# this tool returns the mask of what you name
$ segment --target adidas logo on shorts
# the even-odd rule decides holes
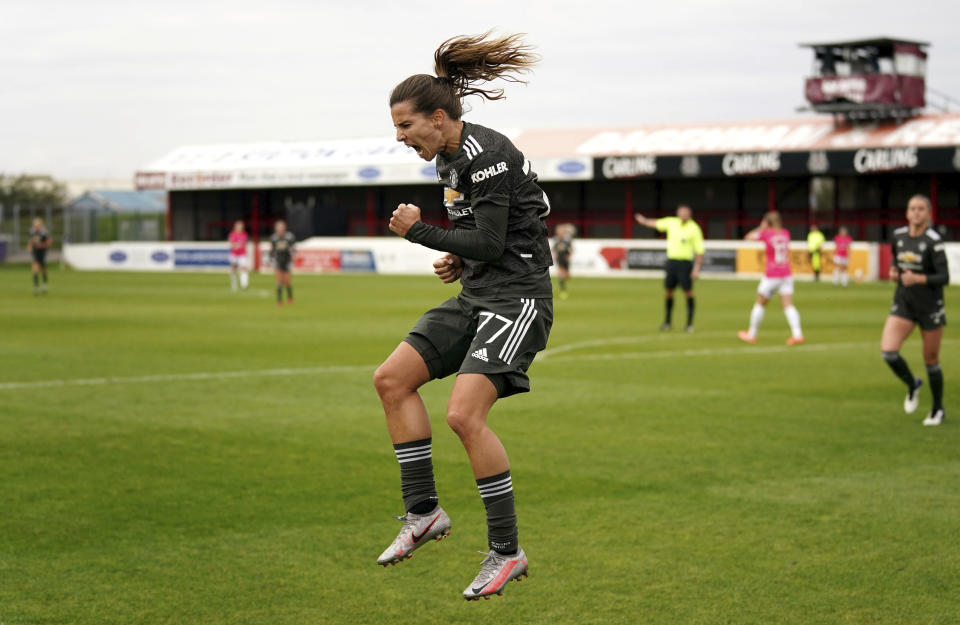
[[[475,351],[472,355],[472,357],[479,359],[485,362],[488,362],[488,357],[486,348],[485,347]]]

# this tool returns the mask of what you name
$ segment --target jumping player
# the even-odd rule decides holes
[[[808,251],[810,259],[811,266],[814,273],[814,281],[819,281],[822,264],[822,248],[826,238],[816,223],[810,225],[810,231],[807,238]]]
[[[545,222],[550,207],[529,162],[507,137],[486,127],[463,121],[462,98],[473,93],[494,101],[503,97],[501,89],[482,88],[477,84],[499,78],[522,83],[521,73],[528,71],[537,59],[517,34],[494,39],[487,35],[461,36],[445,41],[435,53],[435,75],[412,75],[394,88],[389,101],[397,138],[428,162],[434,158],[453,229],[434,227],[420,221],[420,207],[400,203],[389,223],[390,230],[410,241],[447,253],[434,262],[435,273],[445,284],[461,280],[461,293],[426,312],[373,376],[385,412],[388,429],[400,467],[401,486],[406,514],[401,532],[377,560],[384,566],[402,561],[430,539],[438,540],[450,533],[451,519],[438,504],[431,458],[431,425],[418,389],[431,380],[457,374],[446,412],[446,421],[460,439],[468,455],[486,513],[489,550],[477,575],[462,593],[468,601],[500,594],[509,581],[528,575],[528,558],[519,544],[510,464],[504,446],[487,424],[488,413],[498,399],[530,390],[527,370],[537,353],[545,348],[553,317],[552,288],[549,273],[552,259]]]
[[[231,273],[230,277],[232,290],[236,291],[238,287],[238,274],[240,287],[245,290],[248,288],[248,263],[246,246],[248,241],[248,236],[244,228],[244,224],[242,220],[237,220],[234,224],[233,229],[229,235],[228,239],[230,246],[230,259]]]
[[[43,219],[38,217],[34,219],[29,235],[28,249],[32,257],[31,267],[34,291],[34,295],[46,295],[48,290],[48,277],[46,259],[46,254],[51,242],[49,234],[45,227]],[[42,275],[42,286],[40,281]]]
[[[665,281],[665,320],[660,329],[664,331],[672,330],[673,291],[678,284],[684,290],[687,300],[687,320],[685,329],[688,333],[693,331],[694,306],[693,283],[699,276],[704,254],[703,234],[698,224],[692,220],[692,208],[682,204],[677,207],[676,216],[657,219],[646,218],[641,214],[635,215],[636,221],[643,226],[667,233],[667,259]]]
[[[791,330],[791,335],[785,343],[790,346],[797,345],[804,342],[799,314],[792,301],[794,285],[789,259],[789,248],[790,236],[788,231],[782,227],[782,221],[778,212],[770,211],[764,217],[760,225],[745,235],[746,240],[765,242],[765,274],[758,287],[758,296],[751,312],[749,331],[738,331],[738,339],[748,343],[756,343],[757,332],[765,313],[765,308],[774,293],[779,293],[785,316]]]
[[[553,250],[556,258],[558,279],[561,299],[566,299],[568,296],[566,285],[570,278],[570,258],[573,252],[573,239],[576,233],[576,228],[573,224],[565,223],[557,225],[555,230],[556,238]]]
[[[908,392],[904,401],[904,411],[910,415],[917,409],[922,379],[914,377],[898,350],[917,324],[921,327],[922,349],[933,400],[931,411],[923,421],[923,425],[932,426],[940,425],[945,417],[942,400],[944,378],[938,361],[943,331],[946,324],[943,288],[950,280],[943,239],[930,225],[931,203],[925,195],[915,195],[909,200],[906,214],[909,225],[895,230],[892,245],[893,257],[889,275],[897,284],[890,313],[883,328],[881,347],[884,359],[896,375],[906,384]]]
[[[277,220],[274,226],[274,233],[270,239],[271,248],[269,252],[275,267],[277,306],[283,306],[283,288],[287,287],[287,304],[294,304],[291,274],[296,240],[294,235],[287,230],[285,221]]]
[[[846,227],[841,226],[834,238],[835,249],[833,259],[834,265],[833,282],[834,286],[842,284],[843,288],[847,287],[849,278],[849,253],[852,243],[852,239]]]

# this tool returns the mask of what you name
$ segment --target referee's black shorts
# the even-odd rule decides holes
[[[674,289],[679,285],[683,290],[688,291],[692,290],[693,284],[691,276],[693,265],[693,261],[689,260],[682,260],[668,259],[666,265],[666,272],[664,284],[667,289]]]

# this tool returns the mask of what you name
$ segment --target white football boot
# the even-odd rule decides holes
[[[384,566],[393,565],[411,557],[414,551],[431,540],[439,541],[450,534],[451,520],[445,511],[439,505],[430,513],[421,515],[409,512],[405,516],[395,518],[403,522],[403,526],[395,539],[387,549],[378,557],[377,564]]]
[[[919,391],[923,384],[923,380],[919,378],[916,378],[914,388],[908,392],[904,400],[904,405],[903,403],[904,410],[907,414],[911,414],[915,412],[918,406],[919,400]]]
[[[463,592],[464,599],[469,600],[489,599],[493,595],[501,595],[506,584],[513,580],[521,581],[523,577],[528,577],[528,563],[526,555],[522,549],[518,549],[517,555],[509,556],[503,555],[493,550],[486,554],[486,558],[482,562],[480,571],[473,581]]]
[[[922,423],[925,426],[936,426],[940,425],[943,421],[945,417],[944,410],[939,408],[938,410],[927,415],[927,416]]]

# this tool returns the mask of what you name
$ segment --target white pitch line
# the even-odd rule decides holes
[[[797,353],[830,351],[840,349],[850,349],[870,347],[879,345],[876,341],[851,343],[832,343],[796,346],[792,347],[784,345],[779,346],[724,348],[710,348],[646,352],[632,352],[597,354],[591,354],[550,359],[549,364],[579,361],[592,361],[639,360],[699,356],[730,355],[761,355],[788,352],[788,351]]]
[[[307,375],[331,373],[350,373],[374,370],[375,365],[359,365],[355,366],[336,366],[301,368],[289,368],[212,372],[202,372],[175,374],[162,374],[120,377],[109,377],[13,382],[0,383],[0,390],[14,390],[55,387],[78,386],[92,386],[114,384],[211,380],[218,380],[255,377],[265,377],[291,375]]]
[[[610,345],[655,342],[670,340],[674,338],[665,332],[660,334],[598,339],[570,343],[547,349],[537,355],[538,362],[558,354],[590,347],[606,346]],[[712,338],[730,336],[729,332],[696,333],[696,338]]]

